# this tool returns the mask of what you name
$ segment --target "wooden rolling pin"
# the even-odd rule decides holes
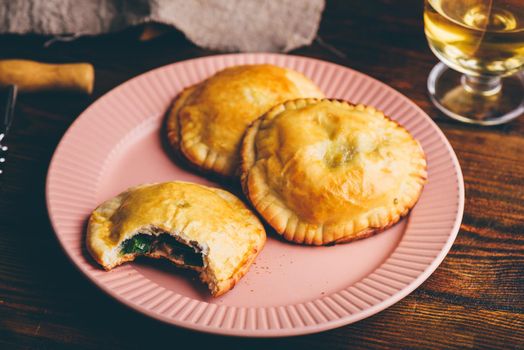
[[[88,63],[56,64],[41,63],[35,61],[15,59],[10,59],[6,60],[0,60],[0,87],[4,87],[12,84],[17,85],[19,91],[26,92],[51,91],[72,91],[91,94],[93,90],[94,80],[94,69],[92,65]]]

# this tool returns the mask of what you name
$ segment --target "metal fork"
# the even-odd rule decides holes
[[[2,165],[6,160],[5,156],[8,149],[2,142],[4,142],[11,125],[13,121],[14,115],[14,109],[16,101],[17,95],[17,85],[9,85],[7,88],[7,100],[4,111],[2,123],[0,126],[0,174],[4,173],[3,172]]]

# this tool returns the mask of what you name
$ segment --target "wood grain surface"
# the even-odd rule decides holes
[[[195,47],[175,30],[148,42],[137,41],[138,28],[97,38],[84,38],[71,42],[42,46],[48,37],[0,35],[0,58],[27,58],[50,62],[88,61],[96,65],[95,93],[90,97],[62,93],[28,94],[20,97],[13,126],[8,141],[10,149],[0,187],[0,348],[84,348],[101,349],[170,347],[177,348],[187,343],[192,348],[332,348],[524,348],[524,116],[507,125],[487,128],[463,125],[445,118],[430,103],[426,94],[426,77],[437,60],[429,51],[423,32],[422,0],[382,0],[348,1],[328,1],[316,43],[291,53],[332,61],[358,70],[387,83],[413,100],[431,116],[443,130],[456,152],[463,170],[466,186],[465,214],[459,235],[447,258],[431,277],[409,296],[383,312],[352,325],[313,335],[278,339],[240,339],[201,334],[183,330],[149,319],[122,306],[98,290],[75,269],[62,252],[50,227],[45,206],[44,187],[47,168],[53,152],[62,135],[83,109],[107,91],[132,77],[156,67],[186,59],[216,53]]]

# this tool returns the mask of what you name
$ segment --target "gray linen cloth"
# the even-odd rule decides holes
[[[323,0],[0,0],[0,33],[33,33],[51,35],[94,35],[121,30],[129,26],[150,22],[155,22],[174,26],[185,34],[189,40],[202,47],[226,51],[288,51],[301,46],[310,44],[315,37],[325,4]]]

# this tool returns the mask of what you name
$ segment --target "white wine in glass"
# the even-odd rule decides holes
[[[426,0],[424,13],[425,31],[430,48],[441,61],[432,71],[428,80],[428,89],[432,100],[438,108],[450,117],[466,122],[487,125],[500,124],[513,119],[524,113],[524,77],[522,73],[524,66],[524,0]]]

